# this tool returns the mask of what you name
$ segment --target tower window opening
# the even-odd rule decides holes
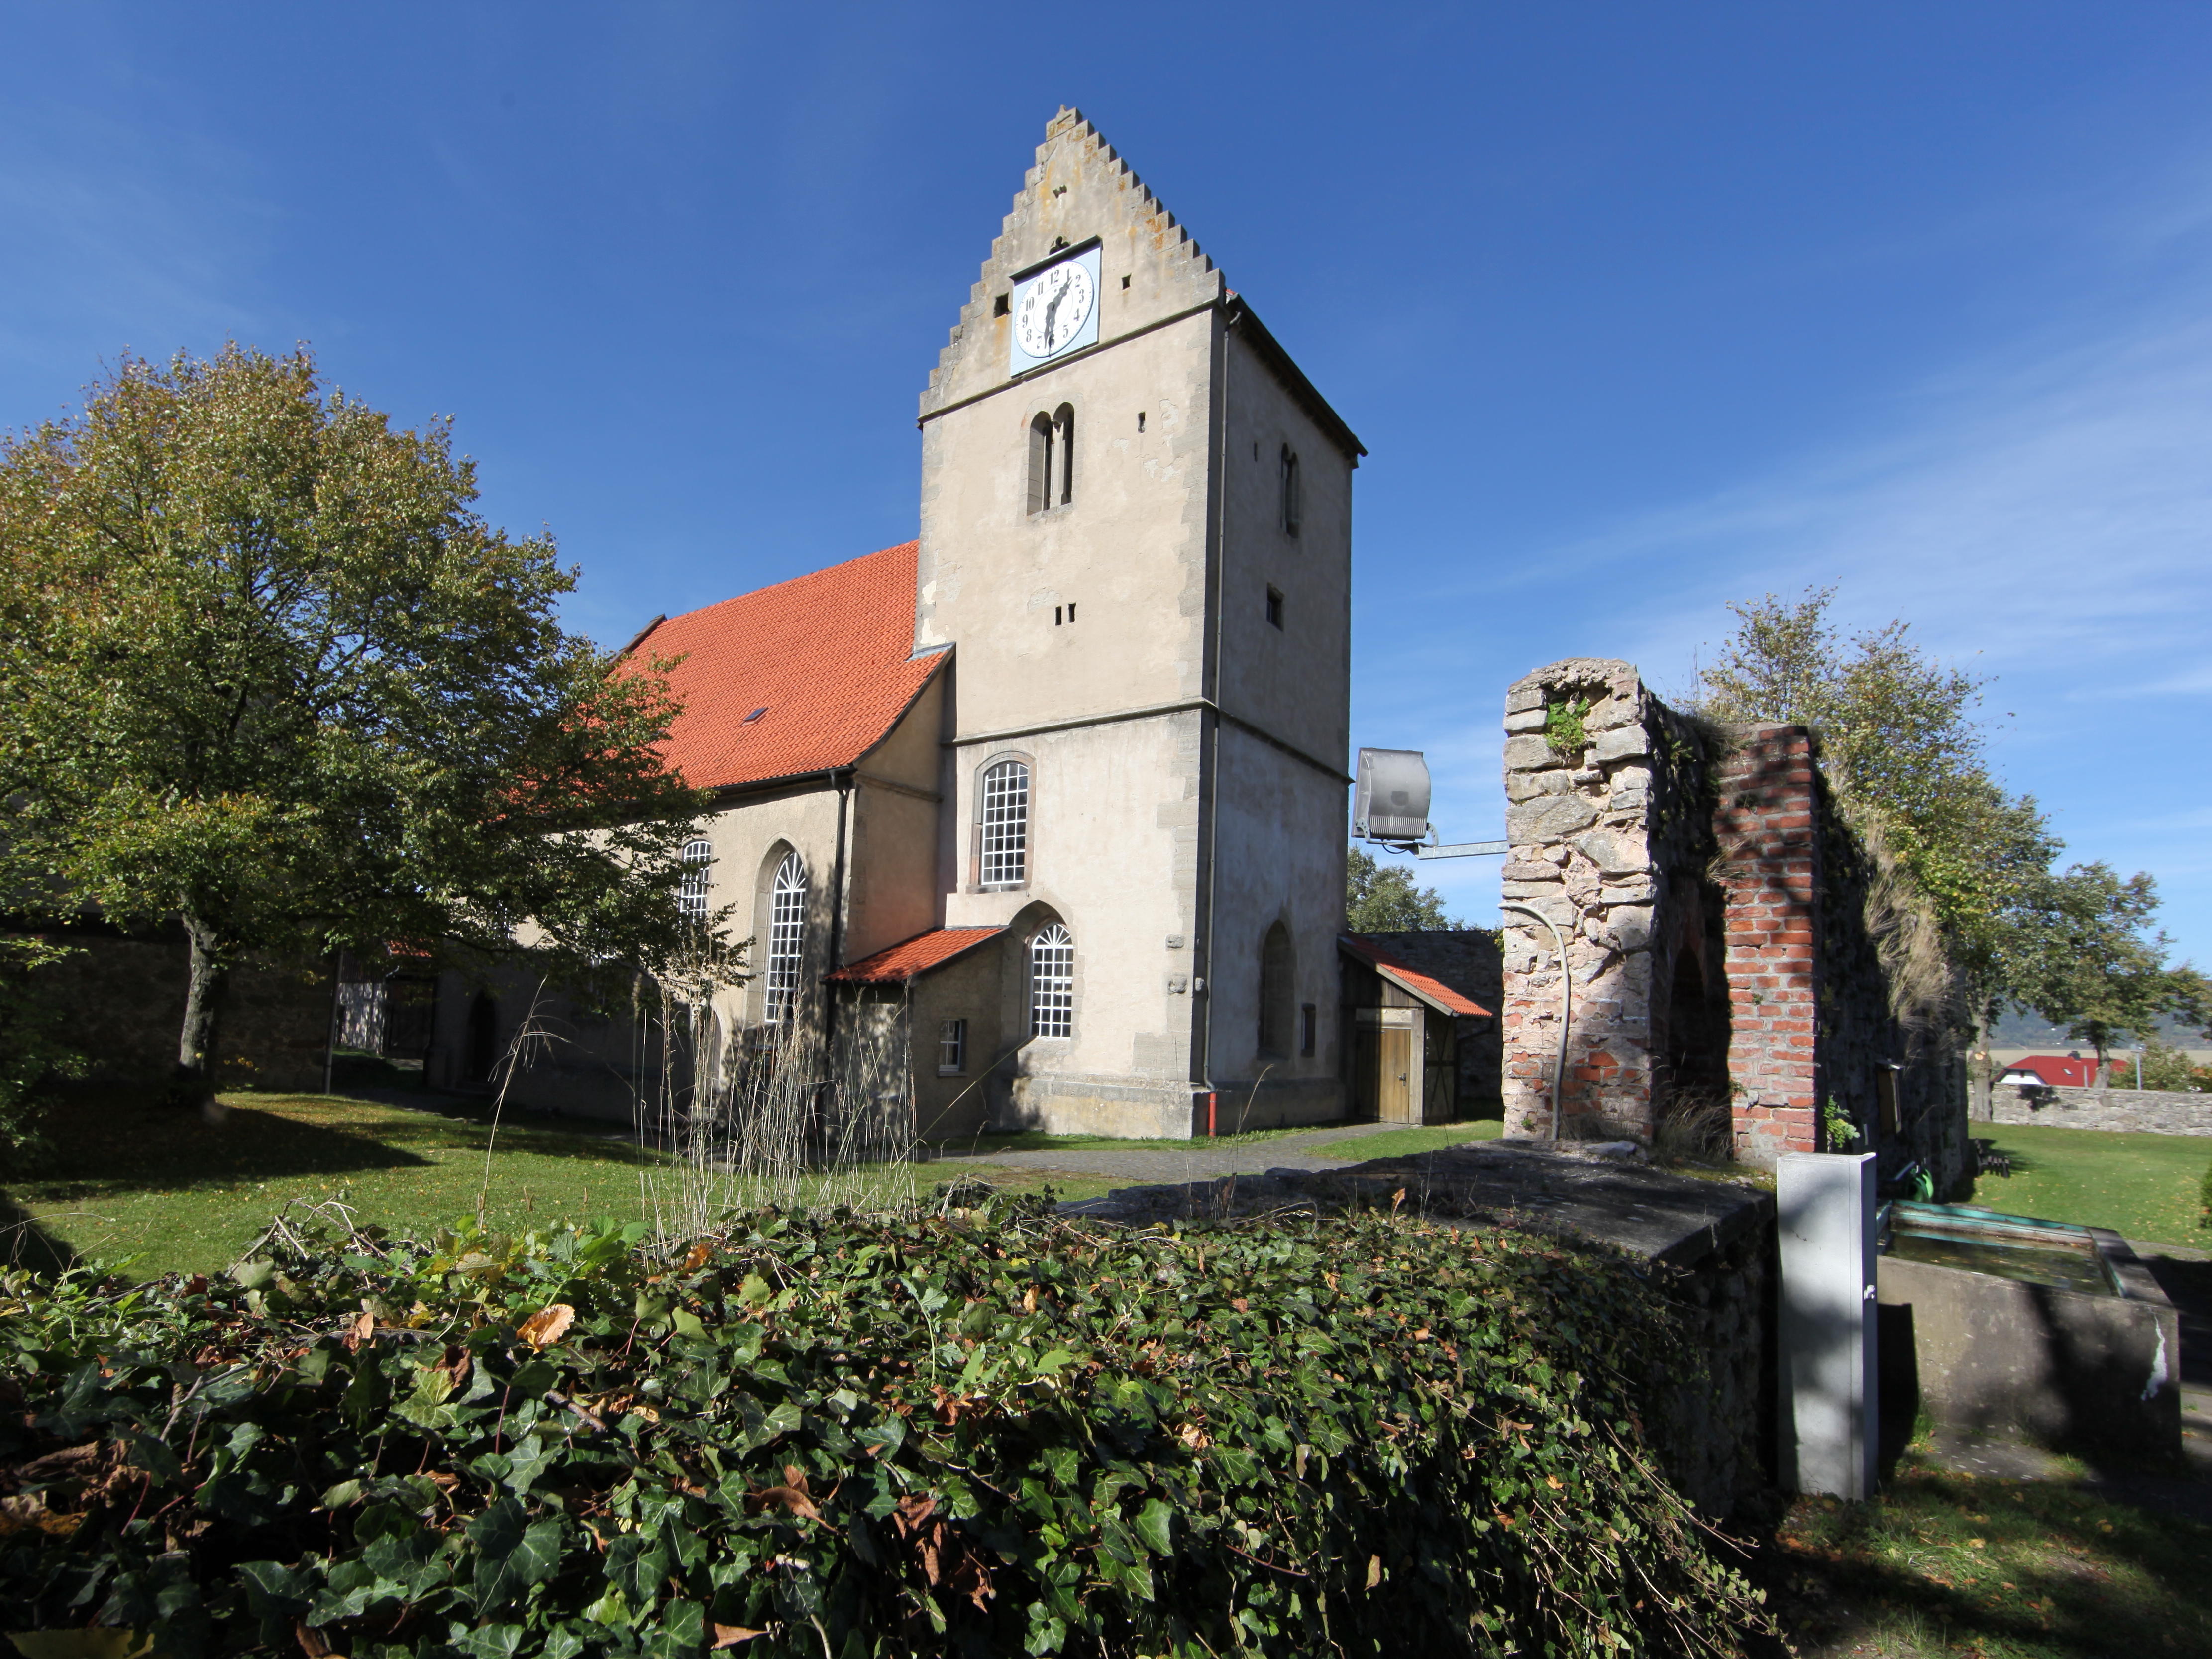
[[[1291,946],[1288,929],[1279,921],[1271,925],[1263,939],[1261,955],[1257,1043],[1260,1054],[1275,1055],[1286,1054],[1290,1047],[1291,1006],[1293,977]]]
[[[994,299],[993,316],[1002,317],[1010,315],[1010,293],[1001,293]]]
[[[1030,1035],[1040,1037],[1067,1037],[1072,1036],[1074,951],[1072,935],[1065,926],[1054,922],[1042,929],[1030,942]]]
[[[1317,1006],[1310,1003],[1301,1004],[1301,1039],[1300,1052],[1303,1056],[1312,1057],[1316,1052],[1317,1018]]]
[[[1270,585],[1267,589],[1266,607],[1266,617],[1270,624],[1279,629],[1284,628],[1284,597],[1280,591]]]
[[[1054,414],[1054,422],[1059,449],[1058,505],[1066,505],[1073,501],[1075,416],[1072,405],[1063,404]]]
[[[1018,759],[1006,759],[991,765],[983,775],[981,793],[980,881],[986,887],[1019,886],[1026,881],[1027,827],[1030,812],[1030,776],[1029,766]]]
[[[1302,489],[1299,461],[1297,454],[1285,445],[1281,452],[1281,505],[1282,524],[1285,534],[1296,538],[1300,533],[1303,514]]]
[[[1146,411],[1139,411],[1137,416],[1137,430],[1140,434],[1146,431]]]
[[[1055,458],[1055,434],[1051,418],[1042,411],[1034,417],[1029,428],[1029,459],[1027,498],[1027,512],[1033,517],[1051,507]]]
[[[788,1026],[795,1016],[802,965],[807,883],[804,865],[796,851],[787,854],[777,867],[772,886],[769,949],[767,957],[767,1021],[772,1028]]]

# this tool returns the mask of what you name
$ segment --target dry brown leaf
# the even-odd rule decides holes
[[[711,1626],[714,1634],[713,1649],[720,1650],[769,1633],[767,1630],[714,1623]]]
[[[694,1243],[687,1254],[680,1271],[686,1273],[695,1272],[710,1259],[714,1252],[714,1243],[710,1240],[702,1238]]]
[[[295,1638],[307,1659],[330,1659],[332,1650],[324,1639],[319,1631],[302,1621],[295,1620]]]
[[[372,1340],[376,1328],[376,1319],[373,1311],[363,1309],[351,1322],[345,1338],[345,1345],[350,1352],[357,1352],[362,1345]]]
[[[556,1303],[549,1305],[523,1321],[517,1332],[518,1335],[534,1348],[541,1350],[560,1340],[573,1323],[575,1317],[575,1310],[569,1304]]]
[[[1365,1579],[1365,1588],[1370,1590],[1377,1587],[1382,1580],[1382,1565],[1379,1555],[1371,1555]]]
[[[776,1486],[748,1493],[745,1500],[749,1511],[757,1512],[772,1505],[781,1506],[787,1513],[804,1518],[818,1521],[822,1517],[811,1498],[804,1491],[790,1486]]]

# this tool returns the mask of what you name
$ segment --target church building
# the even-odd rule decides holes
[[[646,627],[630,648],[640,661],[675,659],[670,761],[715,803],[688,856],[687,896],[703,913],[732,905],[751,975],[712,1010],[718,1051],[794,1032],[892,1054],[923,1139],[995,1127],[1176,1137],[1346,1115],[1338,939],[1345,921],[1352,479],[1362,446],[1181,226],[1078,112],[1055,117],[921,395],[919,539]],[[627,1110],[621,1055],[584,1046],[514,1085],[523,1099],[571,1109]],[[452,1086],[482,1073],[507,1020],[485,991],[440,1020],[428,1081]]]

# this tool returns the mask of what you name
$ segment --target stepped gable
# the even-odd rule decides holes
[[[1006,380],[1011,318],[993,315],[995,299],[1008,290],[1012,275],[1048,258],[1058,243],[1077,247],[1096,236],[1103,240],[1101,343],[1226,297],[1224,279],[1188,234],[1079,112],[1063,107],[1048,125],[1036,155],[920,401],[923,417]]]
[[[663,748],[664,758],[696,788],[729,788],[853,765],[883,740],[950,653],[912,654],[917,544],[907,543],[649,625],[625,653],[641,666],[655,659],[680,659],[665,675],[671,691],[684,706]]]

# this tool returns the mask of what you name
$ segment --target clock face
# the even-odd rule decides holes
[[[1083,260],[1076,258],[1042,273],[1027,285],[1015,317],[1015,338],[1022,351],[1033,359],[1045,359],[1065,349],[1076,340],[1091,316],[1097,298],[1094,278]]]

